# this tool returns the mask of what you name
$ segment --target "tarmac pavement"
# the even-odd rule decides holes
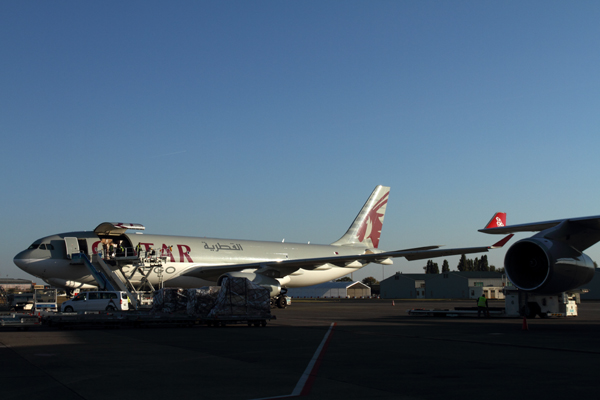
[[[600,302],[580,303],[578,318],[528,319],[528,330],[523,330],[523,320],[516,318],[445,318],[408,316],[406,310],[412,308],[449,308],[474,305],[474,301],[427,301],[385,300],[336,300],[298,301],[285,309],[272,311],[278,317],[264,328],[243,326],[176,328],[59,330],[44,328],[26,331],[8,330],[0,332],[0,381],[3,399],[100,399],[115,398],[142,399],[161,398],[248,399],[269,398],[291,395],[331,326],[335,326],[305,389],[307,399],[343,398],[348,399],[455,399],[558,398],[566,396],[585,396],[595,398],[598,392],[598,380],[595,367],[600,359]],[[501,306],[501,302],[490,301],[490,306]]]

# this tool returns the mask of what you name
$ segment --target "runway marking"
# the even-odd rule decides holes
[[[317,376],[318,369],[322,362],[325,351],[329,344],[336,323],[331,323],[329,328],[323,339],[306,368],[303,374],[291,394],[266,398],[254,399],[255,400],[265,400],[286,398],[290,398],[308,395]]]

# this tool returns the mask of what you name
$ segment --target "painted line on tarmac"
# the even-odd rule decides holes
[[[291,394],[266,398],[254,399],[255,400],[265,400],[286,398],[290,398],[308,395],[317,376],[318,370],[321,364],[326,350],[329,344],[336,323],[331,323],[329,328],[323,339],[306,368],[303,374]]]

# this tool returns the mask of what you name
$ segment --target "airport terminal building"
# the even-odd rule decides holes
[[[344,282],[326,282],[321,284],[305,287],[288,289],[287,295],[293,298],[366,298],[371,296],[371,288],[359,281],[346,281]]]
[[[19,292],[24,291],[31,291],[33,287],[32,281],[24,279],[17,279],[5,278],[0,280],[0,285],[4,290],[8,291],[10,290]]]
[[[468,299],[477,298],[484,292],[489,299],[503,299],[502,288],[511,284],[504,274],[495,272],[464,272],[453,271],[437,274],[404,274],[399,272],[384,280],[380,284],[381,298],[400,298],[459,299]]]

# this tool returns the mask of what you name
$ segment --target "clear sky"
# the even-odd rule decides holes
[[[380,247],[389,250],[437,244],[454,247],[488,245],[501,238],[477,233],[496,211],[507,211],[509,224],[600,214],[600,50],[600,1],[188,1],[166,2],[132,0],[93,2],[67,1],[0,1],[0,112],[1,144],[0,276],[30,278],[12,263],[13,256],[39,238],[54,233],[93,229],[103,221],[145,224],[147,233],[318,243],[330,243],[342,236],[376,184],[392,186]],[[396,260],[393,266],[370,265],[354,275],[355,279],[387,276],[397,271],[420,272],[427,261]],[[487,254],[491,263],[501,267],[506,249]],[[600,261],[600,244],[587,251],[592,258]],[[450,267],[455,270],[459,257],[449,257]]]

